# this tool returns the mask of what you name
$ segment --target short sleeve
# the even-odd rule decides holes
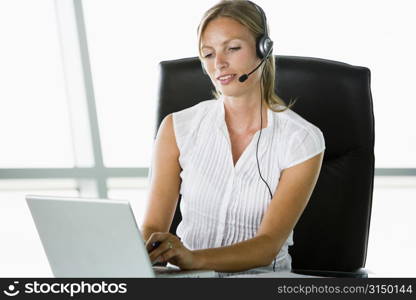
[[[179,161],[182,164],[185,158],[194,144],[195,144],[196,138],[195,136],[197,132],[202,119],[206,114],[209,105],[212,105],[213,101],[207,100],[208,101],[203,101],[193,106],[183,110],[176,112],[172,114],[174,134],[179,151],[180,152]]]
[[[289,168],[305,161],[324,151],[325,149],[325,142],[324,137],[320,129],[314,125],[310,124],[308,127],[299,129],[293,134],[291,136],[287,142],[283,162],[282,169]]]
[[[172,114],[173,123],[173,127],[176,141],[179,150],[183,149],[183,147],[186,142],[187,137],[190,133],[192,126],[191,128],[190,123],[192,120],[192,115],[188,113],[190,111],[179,111],[181,112],[176,112]]]

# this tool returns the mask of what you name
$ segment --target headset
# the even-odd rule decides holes
[[[267,22],[266,16],[262,8],[253,2],[251,1],[246,1],[252,4],[258,11],[262,19],[262,26],[264,29],[264,34],[257,38],[256,45],[256,50],[257,56],[261,59],[267,59],[271,54],[273,50],[273,42],[270,38],[268,33]]]

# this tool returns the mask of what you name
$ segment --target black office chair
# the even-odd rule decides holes
[[[294,230],[294,246],[289,248],[292,259],[293,272],[312,275],[336,277],[367,277],[368,273],[364,268],[366,258],[372,201],[374,170],[374,121],[369,69],[338,62],[316,58],[285,56],[276,56],[276,92],[283,100],[298,99],[293,110],[321,129],[325,137],[326,149],[320,176],[309,203]],[[157,123],[157,128],[164,117],[170,113],[189,107],[203,100],[212,99],[213,87],[208,76],[204,75],[198,57],[160,62],[161,71]],[[180,211],[177,209],[170,232],[175,233],[181,218]]]

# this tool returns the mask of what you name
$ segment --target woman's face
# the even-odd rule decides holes
[[[245,82],[241,83],[238,79],[241,75],[246,74],[253,70],[261,61],[256,54],[255,38],[247,28],[238,22],[228,17],[221,17],[211,21],[205,29],[201,37],[201,58],[205,69],[216,87],[223,95],[235,97],[243,95],[251,92],[260,84],[261,68],[251,75]]]

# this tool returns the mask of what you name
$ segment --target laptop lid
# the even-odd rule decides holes
[[[145,245],[128,201],[100,199],[92,199],[46,196],[27,195],[26,200],[29,207],[51,268],[55,277],[155,277]]]

